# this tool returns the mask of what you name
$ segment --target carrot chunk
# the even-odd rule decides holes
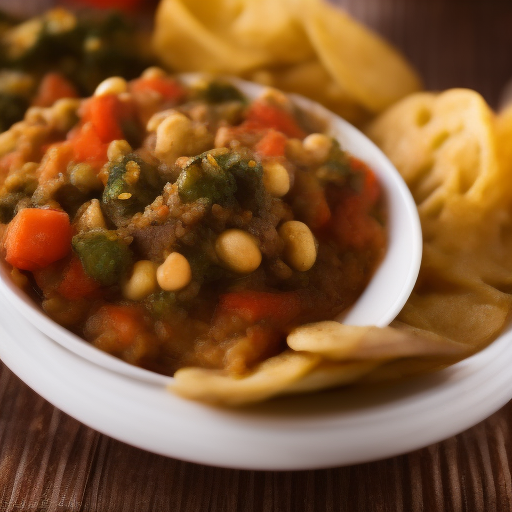
[[[92,278],[86,274],[83,266],[79,258],[73,255],[68,265],[64,271],[64,275],[62,280],[57,288],[57,292],[64,297],[70,300],[76,300],[82,298],[93,298],[100,287],[100,284]]]
[[[36,96],[32,102],[34,106],[48,107],[54,104],[58,100],[64,98],[78,98],[78,92],[72,83],[59,73],[51,72],[44,76],[39,86]]]
[[[71,250],[72,229],[70,223],[68,214],[62,211],[47,209],[26,208],[20,211],[9,224],[6,234],[4,244],[7,262],[18,269],[27,270],[35,270],[46,266],[65,257]]]
[[[128,347],[133,344],[137,335],[145,332],[144,318],[140,309],[134,306],[124,305],[112,305],[108,304],[101,307],[94,316],[96,326],[99,333],[105,332],[109,332],[113,333],[119,345],[118,349],[123,349]]]

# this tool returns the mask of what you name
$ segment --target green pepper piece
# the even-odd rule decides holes
[[[76,235],[72,238],[72,246],[82,262],[86,274],[94,279],[104,286],[111,286],[120,282],[122,278],[126,276],[132,264],[132,254],[129,248],[117,235],[114,231],[98,230]]]
[[[107,184],[103,192],[102,201],[105,213],[118,226],[126,225],[135,213],[142,212],[147,205],[151,204],[161,191],[163,184],[155,167],[149,164],[134,154],[128,154],[120,162],[110,162]]]
[[[240,91],[236,87],[229,83],[217,81],[211,81],[201,92],[201,96],[209,103],[214,103],[212,104],[234,101],[246,102],[246,99]]]
[[[261,165],[254,160],[246,157],[237,152],[224,151],[207,152],[192,158],[180,174],[177,181],[180,198],[185,202],[192,202],[204,197],[210,202],[224,205],[237,202],[245,208],[254,210],[264,192],[262,180],[263,172]]]
[[[205,197],[209,202],[222,204],[229,202],[236,190],[236,183],[232,174],[224,172],[220,167],[214,170],[215,165],[194,162],[185,167],[180,174],[177,180],[178,190],[180,197],[184,202],[192,202]]]

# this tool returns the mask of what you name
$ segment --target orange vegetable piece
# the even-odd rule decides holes
[[[26,208],[20,211],[9,224],[4,241],[7,262],[18,269],[27,270],[34,270],[42,268],[68,255],[71,250],[72,229],[70,223],[68,214],[62,211],[47,209]]]
[[[145,328],[143,315],[140,309],[134,306],[124,305],[112,305],[108,304],[101,307],[95,315],[98,322],[99,332],[111,331],[115,334],[116,338],[120,345],[119,349],[127,348],[134,342],[137,335],[144,332]]]
[[[98,169],[102,167],[108,160],[107,154],[108,148],[108,143],[103,143],[99,137],[92,124],[90,122],[85,124],[79,129],[70,134],[70,141],[73,148],[74,156],[74,160],[81,162],[85,162],[89,163],[94,167]]]
[[[273,105],[260,101],[255,101],[249,108],[246,119],[246,123],[253,129],[264,128],[272,128],[282,133],[291,138],[296,138],[303,139],[306,135],[292,114],[285,110]]]
[[[58,99],[67,98],[76,98],[79,96],[77,90],[72,83],[59,73],[52,72],[45,74],[39,86],[36,96],[32,102],[32,106],[48,107],[54,104]]]
[[[132,81],[130,86],[133,93],[137,93],[149,91],[153,91],[158,92],[161,96],[167,100],[177,102],[184,98],[186,94],[186,90],[180,83],[173,79],[168,77],[154,77],[150,78],[142,78]]]
[[[57,288],[57,292],[69,300],[76,300],[82,298],[93,298],[100,287],[99,283],[86,274],[79,257],[73,256],[70,261],[64,272],[64,276],[61,282]]]
[[[120,125],[121,118],[123,117],[123,106],[117,96],[112,94],[108,95],[91,97],[84,106],[82,118],[84,122],[90,122],[99,139],[104,143],[108,143],[114,140],[124,139],[124,135]]]
[[[265,319],[270,321],[277,326],[284,326],[298,316],[302,309],[302,305],[300,297],[296,292],[284,292],[280,293],[249,291],[242,291],[240,292],[233,292],[221,295],[218,307],[218,313],[228,313],[235,314],[250,323],[255,323]]]
[[[277,157],[284,156],[285,152],[287,137],[282,133],[273,129],[269,129],[266,133],[255,146],[255,151],[260,155],[264,157]]]

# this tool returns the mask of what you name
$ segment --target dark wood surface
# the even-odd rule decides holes
[[[506,512],[512,509],[511,444],[512,407],[510,403],[485,421],[455,437],[409,454],[382,461],[342,468],[297,472],[257,472],[213,468],[162,457],[131,447],[93,431],[55,408],[32,391],[0,363],[0,511],[168,512],[303,511],[392,512]],[[512,76],[512,0],[337,0],[339,4],[401,48],[421,73],[428,88],[471,87],[481,92],[491,105],[497,106],[503,87]]]

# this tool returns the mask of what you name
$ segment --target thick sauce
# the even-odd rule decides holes
[[[0,159],[0,220],[3,224],[2,252],[20,285],[33,292],[47,314],[100,349],[138,366],[171,375],[180,367],[195,365],[241,374],[259,362],[283,350],[287,332],[298,324],[335,317],[359,298],[386,247],[385,212],[379,184],[370,168],[344,151],[336,141],[318,131],[319,122],[293,106],[284,95],[271,89],[251,103],[229,83],[206,82],[187,87],[153,68],[135,81],[112,80],[100,85],[95,96],[81,102],[63,100],[37,117],[29,111],[25,121],[11,128],[13,143]]]

